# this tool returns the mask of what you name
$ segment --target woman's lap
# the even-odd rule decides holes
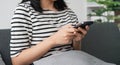
[[[97,58],[82,51],[78,51],[72,50],[74,51],[69,51],[56,54],[45,58],[43,58],[39,60],[34,63],[36,65],[113,65],[115,64],[111,64],[103,61]]]

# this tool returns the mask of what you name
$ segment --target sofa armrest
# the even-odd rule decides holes
[[[12,65],[10,55],[10,46],[9,48],[10,40],[10,29],[1,29],[0,32],[0,51],[2,58],[6,65]]]

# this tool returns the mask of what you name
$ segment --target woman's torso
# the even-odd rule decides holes
[[[22,10],[23,12],[26,7],[27,9],[29,12],[28,12],[30,16],[29,18],[25,18],[25,19],[29,19],[28,21],[30,22],[24,22],[30,25],[27,26],[27,29],[29,37],[26,37],[30,39],[27,41],[29,44],[28,46],[30,47],[35,45],[41,42],[46,38],[47,38],[56,32],[57,32],[57,31],[60,27],[69,23],[74,23],[78,22],[78,20],[76,16],[73,11],[72,11],[69,9],[68,9],[61,11],[56,11],[58,12],[52,11],[48,11],[50,10],[43,11],[43,13],[38,12],[34,10],[30,4],[30,2],[26,2],[18,5],[22,7],[20,8],[24,8],[22,9],[21,10],[21,11],[23,14]],[[49,56],[53,54],[61,52],[68,51],[73,49],[72,46],[72,44],[67,44],[69,45],[58,46],[51,49],[44,57]]]

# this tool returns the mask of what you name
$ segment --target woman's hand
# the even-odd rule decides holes
[[[81,41],[87,33],[87,32],[89,29],[88,25],[87,27],[86,25],[86,29],[78,28],[77,31],[78,31],[75,36],[73,40],[73,48],[76,50],[80,50],[81,48]]]
[[[55,40],[55,43],[53,44],[60,45],[64,45],[70,43],[73,39],[76,34],[77,30],[78,29],[73,28],[71,24],[67,24],[69,25],[66,25],[62,27],[57,31],[59,32],[57,32],[50,37],[54,42]]]
[[[86,25],[86,29],[83,29],[79,27],[77,30],[77,31],[73,40],[77,42],[80,42],[84,37],[87,33],[87,32],[89,29],[88,25],[87,27]]]

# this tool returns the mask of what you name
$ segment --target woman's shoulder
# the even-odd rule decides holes
[[[28,2],[19,3],[18,6],[29,7],[30,7],[30,1],[26,1]]]
[[[19,3],[15,9],[15,10],[18,9],[22,9],[27,10],[31,7],[30,2],[31,1],[26,1],[28,2],[20,3]]]
[[[18,4],[14,10],[14,14],[16,12],[24,13],[22,12],[27,13],[31,11],[31,8],[30,1],[26,1],[28,2],[20,3]]]

